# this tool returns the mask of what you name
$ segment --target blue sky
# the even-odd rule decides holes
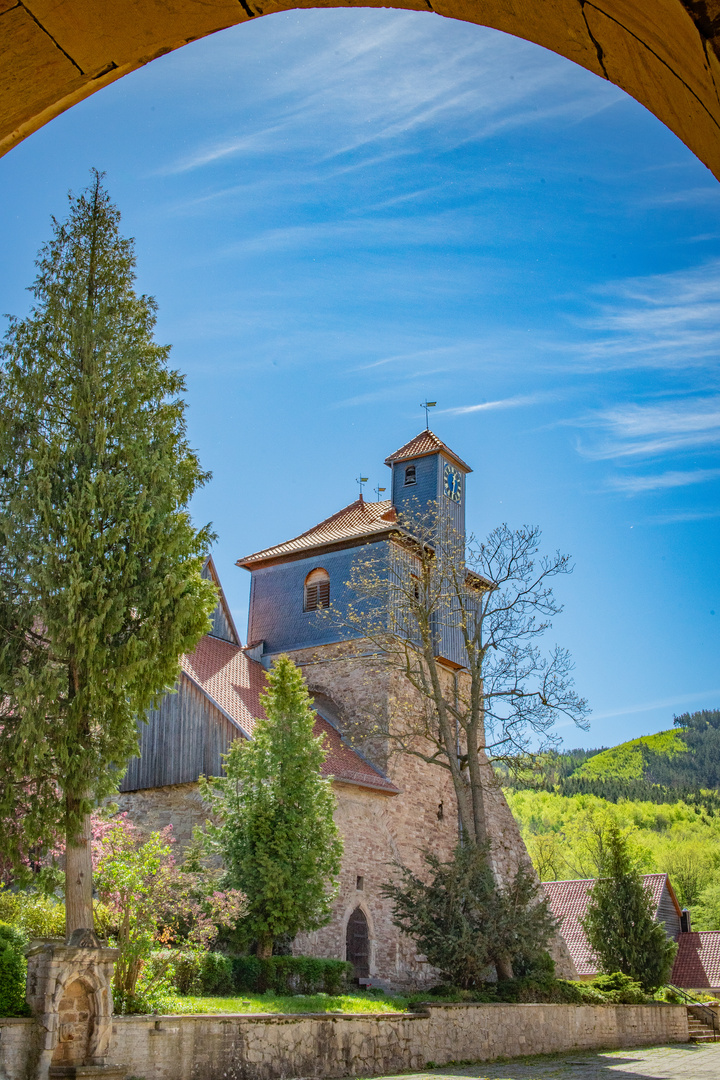
[[[438,399],[431,427],[475,468],[468,485],[468,526],[481,536],[499,522],[540,524],[547,548],[572,552],[577,569],[558,589],[566,606],[550,637],[572,649],[578,687],[593,707],[590,733],[562,730],[567,745],[605,745],[668,726],[674,712],[720,706],[720,372],[720,187],[704,166],[654,117],[613,85],[532,44],[428,13],[354,9],[297,11],[262,18],[186,47],[109,87],[48,125],[0,161],[2,181],[0,311],[25,313],[35,253],[49,233],[49,217],[65,214],[65,192],[86,186],[91,165],[104,170],[128,234],[136,236],[140,286],[160,302],[158,340],[173,343],[173,363],[187,373],[191,440],[215,476],[193,506],[198,520],[212,520],[219,535],[215,558],[240,627],[245,628],[248,576],[234,559],[301,532],[357,497],[356,476],[369,475],[371,488],[388,480],[383,458],[423,427],[422,398]]]

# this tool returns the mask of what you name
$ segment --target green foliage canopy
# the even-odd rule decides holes
[[[610,823],[603,838],[600,875],[591,889],[587,913],[580,919],[590,945],[600,963],[601,970],[606,974],[620,972],[639,982],[646,991],[653,991],[667,982],[678,945],[667,937],[663,926],[655,922],[652,899],[644,886],[641,872],[633,863],[627,839],[615,823]]]
[[[27,938],[16,928],[0,921],[0,1016],[7,1017],[30,1015],[25,998],[25,992],[27,965],[23,951]]]
[[[534,875],[522,865],[512,881],[504,887],[497,887],[488,859],[488,845],[458,845],[452,859],[445,864],[430,851],[424,852],[424,859],[430,873],[428,881],[421,879],[406,867],[400,867],[400,882],[384,885],[383,894],[394,902],[394,923],[416,941],[419,949],[450,984],[466,989],[480,986],[488,981],[490,967],[509,968],[517,974],[526,974],[539,961],[556,929],[556,924]]]
[[[256,721],[252,741],[235,741],[226,757],[226,776],[209,781],[204,788],[212,796],[221,821],[209,834],[221,853],[231,885],[243,891],[249,900],[245,925],[262,958],[271,955],[274,939],[316,929],[329,921],[332,901],[337,893],[342,842],[333,818],[335,799],[330,780],[322,778],[321,769],[326,754],[322,738],[312,735],[315,718],[301,672],[286,655],[276,659],[267,677],[267,691],[261,696],[266,718]]]
[[[136,721],[178,678],[180,653],[192,648],[207,629],[216,598],[213,586],[201,577],[202,562],[212,537],[208,529],[194,529],[187,510],[189,499],[208,478],[186,440],[184,377],[167,366],[169,347],[154,343],[155,301],[134,291],[135,261],[133,242],[119,235],[120,216],[96,173],[90,187],[78,197],[70,196],[67,221],[53,220],[53,237],[39,252],[31,311],[25,319],[11,318],[0,355],[0,765],[0,845],[10,857],[51,840],[59,832],[78,833],[93,804],[115,790],[129,758],[137,751]]]

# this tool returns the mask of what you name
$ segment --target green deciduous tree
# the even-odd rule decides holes
[[[663,926],[655,921],[652,897],[645,888],[641,872],[633,862],[627,838],[615,823],[610,822],[603,838],[599,875],[591,891],[588,909],[581,921],[592,949],[604,973],[622,972],[639,982],[646,991],[653,991],[665,983],[669,976],[677,947],[667,936]]]
[[[66,222],[53,221],[53,238],[39,251],[31,311],[25,319],[12,319],[3,343],[0,371],[0,703],[0,845],[16,860],[63,834],[66,838],[67,932],[93,925],[89,814],[93,804],[114,791],[130,756],[137,751],[136,721],[178,678],[180,653],[192,649],[207,627],[216,596],[200,571],[212,534],[194,528],[186,508],[192,495],[207,479],[186,439],[183,376],[167,366],[169,348],[153,342],[156,302],[134,291],[135,261],[133,242],[120,236],[119,215],[96,172],[88,190],[71,200]]]
[[[209,832],[227,867],[229,884],[247,894],[248,914],[244,924],[261,957],[271,956],[275,938],[316,929],[329,921],[331,904],[336,894],[343,845],[333,819],[335,799],[330,780],[322,778],[321,769],[325,756],[322,737],[313,736],[314,714],[302,674],[287,656],[278,657],[268,675],[268,688],[262,698],[266,719],[257,720],[251,741],[235,741],[226,758],[226,776],[209,781],[204,788],[212,797],[221,822]]]
[[[385,885],[382,893],[393,901],[395,924],[416,941],[419,949],[451,984],[464,988],[476,987],[487,981],[490,967],[495,966],[498,971],[523,972],[539,960],[556,930],[556,923],[535,876],[529,868],[521,866],[513,880],[501,889],[496,885],[488,860],[489,844],[458,846],[451,860],[444,864],[431,851],[423,854],[429,873],[428,880],[421,879],[404,866],[400,868],[401,878],[398,883]]]

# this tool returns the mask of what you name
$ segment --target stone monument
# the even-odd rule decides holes
[[[28,1075],[34,1080],[56,1080],[79,1077],[105,1077],[109,1080],[121,1080],[126,1071],[124,1067],[108,1062],[113,1018],[112,986],[113,966],[119,950],[103,945],[91,929],[78,929],[73,932],[68,942],[40,941],[28,949],[27,999],[38,1023],[35,1059]]]

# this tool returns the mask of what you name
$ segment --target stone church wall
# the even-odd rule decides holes
[[[450,856],[458,838],[457,805],[449,772],[406,753],[393,753],[391,744],[373,732],[373,724],[381,731],[388,714],[397,704],[418,708],[408,697],[407,685],[378,664],[358,657],[364,644],[352,640],[289,654],[302,668],[310,690],[323,694],[337,706],[339,723],[359,748],[384,771],[401,793],[395,795],[336,781],[337,808],[336,820],[346,846],[340,876],[340,888],[329,925],[313,933],[299,935],[294,944],[296,954],[346,958],[346,926],[353,911],[360,906],[370,926],[370,980],[396,989],[424,983],[435,976],[415,945],[392,924],[390,901],[381,897],[381,886],[396,874],[396,863],[407,866],[417,873],[423,870],[422,850],[426,847],[445,860]],[[209,814],[196,783],[121,794],[117,801],[143,829],[156,830],[172,823],[176,839],[181,846],[190,840],[194,825],[202,825]],[[521,864],[532,867],[518,828],[490,766],[485,762],[487,816],[495,869],[500,881],[510,881]],[[552,949],[558,975],[577,977],[564,941],[558,935]]]

